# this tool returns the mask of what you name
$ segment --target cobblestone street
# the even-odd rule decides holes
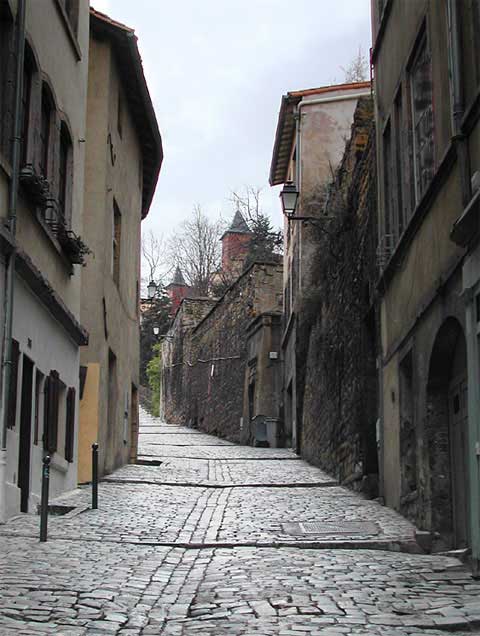
[[[412,525],[391,510],[335,484],[328,475],[298,459],[290,450],[241,447],[195,431],[161,424],[142,411],[139,464],[124,467],[106,478],[99,486],[99,510],[90,510],[90,489],[84,486],[54,502],[71,508],[67,514],[50,516],[48,543],[38,543],[39,516],[21,514],[0,528],[0,636],[50,634],[59,636],[108,635],[136,636],[169,635],[227,635],[331,636],[336,635],[403,636],[480,633],[480,585],[460,561],[452,557],[422,554]]]

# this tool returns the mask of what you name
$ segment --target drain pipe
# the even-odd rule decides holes
[[[467,205],[471,198],[472,192],[470,177],[470,162],[466,137],[462,131],[461,124],[464,113],[464,90],[461,63],[461,52],[462,48],[460,26],[459,3],[455,0],[447,0],[447,8],[449,39],[450,87],[452,106],[451,116],[453,135],[452,139],[457,149],[460,167],[463,208]]]
[[[17,6],[16,25],[17,23],[15,48],[16,58],[14,117],[12,147],[12,171],[9,194],[8,227],[14,243],[12,251],[8,256],[5,277],[4,321],[2,368],[2,383],[0,409],[1,442],[0,457],[0,523],[4,523],[6,519],[6,480],[8,409],[8,399],[10,394],[12,359],[12,334],[16,248],[15,243],[17,215],[17,204],[18,198],[22,124],[21,112],[22,106],[24,56],[26,0],[19,0]]]

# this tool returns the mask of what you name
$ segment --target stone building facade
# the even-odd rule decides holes
[[[205,299],[184,299],[177,314],[162,351],[164,412],[167,420],[188,425],[239,442],[250,442],[252,435],[249,422],[257,415],[279,417],[278,407],[279,399],[273,400],[270,406],[260,396],[269,395],[269,389],[256,382],[257,392],[248,401],[249,370],[255,363],[261,366],[262,382],[270,382],[270,394],[274,393],[278,383],[273,374],[264,373],[265,348],[260,337],[257,354],[248,344],[251,340],[249,333],[253,322],[269,312],[280,312],[282,299],[282,266],[275,263],[255,263],[238,277],[219,300]],[[280,356],[267,357],[273,366],[280,372]],[[265,318],[261,329],[271,329],[271,323]]]
[[[297,353],[306,359],[302,396],[302,454],[308,461],[319,466],[345,484],[373,496],[378,493],[378,462],[376,432],[378,413],[378,393],[376,363],[379,327],[375,306],[376,254],[377,234],[376,211],[375,133],[372,98],[360,98],[355,109],[350,137],[334,180],[329,184],[323,199],[304,200],[303,213],[318,219],[305,228],[305,234],[314,250],[309,270],[305,273],[304,285],[309,292],[303,294],[298,306],[297,331]]]
[[[478,264],[472,251],[466,259],[466,247],[472,248],[476,230],[468,225],[469,210],[475,210],[475,185],[479,169],[479,65],[478,61],[479,3],[446,1],[439,10],[437,0],[413,0],[407,3],[372,1],[376,107],[377,114],[379,255],[382,268],[379,283],[382,345],[380,364],[382,422],[381,433],[383,492],[387,504],[403,512],[420,527],[433,533],[437,547],[471,547],[478,568],[480,553],[478,388],[477,296]]]

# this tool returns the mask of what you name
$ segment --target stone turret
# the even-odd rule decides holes
[[[175,315],[176,312],[183,298],[186,297],[190,289],[185,280],[181,269],[177,266],[171,283],[165,287],[172,304],[171,315]]]
[[[222,270],[226,273],[237,275],[241,273],[247,255],[249,250],[249,246],[253,235],[239,209],[237,210],[230,226],[225,232],[221,238],[222,244]]]

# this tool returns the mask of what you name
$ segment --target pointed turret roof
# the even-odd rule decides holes
[[[231,223],[231,224],[227,230],[224,233],[221,238],[223,240],[224,236],[230,233],[251,234],[251,232],[242,214],[238,208]]]
[[[177,266],[172,280],[167,287],[168,288],[172,287],[173,286],[182,286],[186,288],[187,284],[184,277],[182,272],[179,266]]]

